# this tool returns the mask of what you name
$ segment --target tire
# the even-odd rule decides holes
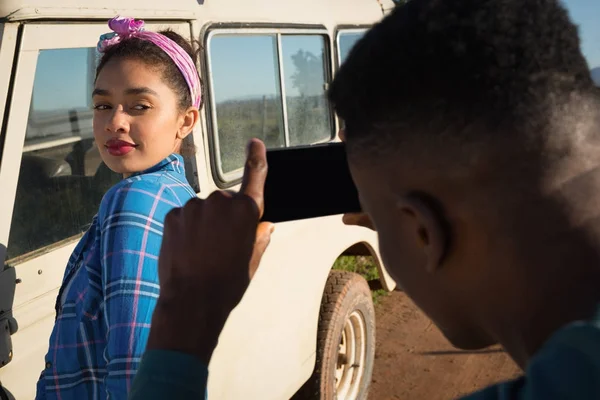
[[[344,271],[332,270],[328,278],[322,300],[318,326],[316,363],[313,374],[292,399],[295,400],[316,399],[323,400],[363,400],[367,397],[373,369],[375,350],[375,313],[370,289],[365,279],[357,274]]]

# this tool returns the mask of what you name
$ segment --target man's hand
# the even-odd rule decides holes
[[[376,231],[375,227],[367,213],[348,213],[343,215],[343,223],[347,225],[353,225],[365,227],[370,229]]]
[[[194,198],[183,207],[172,210],[166,217],[163,240],[159,261],[160,296],[153,318],[148,348],[176,350],[193,354],[208,364],[222,329],[231,311],[238,305],[258,267],[263,254],[269,244],[274,225],[267,222],[259,223],[263,213],[263,189],[267,174],[266,151],[264,144],[258,140],[252,140],[248,147],[248,154],[242,184],[239,193],[215,191],[205,200]]]

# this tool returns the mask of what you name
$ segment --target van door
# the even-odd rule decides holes
[[[91,95],[94,81],[97,56],[96,45],[100,35],[109,31],[106,21],[95,23],[43,23],[21,25],[20,45],[17,50],[10,105],[2,134],[5,140],[0,167],[0,244],[7,246],[4,268],[15,268],[17,281],[12,312],[19,325],[18,332],[12,336],[14,357],[12,361],[0,370],[0,381],[18,399],[34,399],[36,383],[42,369],[55,314],[54,305],[68,257],[98,209],[102,197],[108,188],[121,179],[103,164],[93,141]],[[161,24],[146,23],[148,31],[169,28],[189,38],[191,26],[187,23]]]

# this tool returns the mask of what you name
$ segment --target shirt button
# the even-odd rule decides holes
[[[46,369],[48,369],[52,367],[52,363],[51,362],[47,362],[46,365]]]

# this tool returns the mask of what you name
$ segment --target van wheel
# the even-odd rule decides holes
[[[314,373],[293,398],[297,399],[348,400],[366,400],[372,375],[375,349],[375,314],[370,289],[365,279],[357,274],[344,271],[332,270],[329,275],[322,300],[318,326],[316,363]]]

